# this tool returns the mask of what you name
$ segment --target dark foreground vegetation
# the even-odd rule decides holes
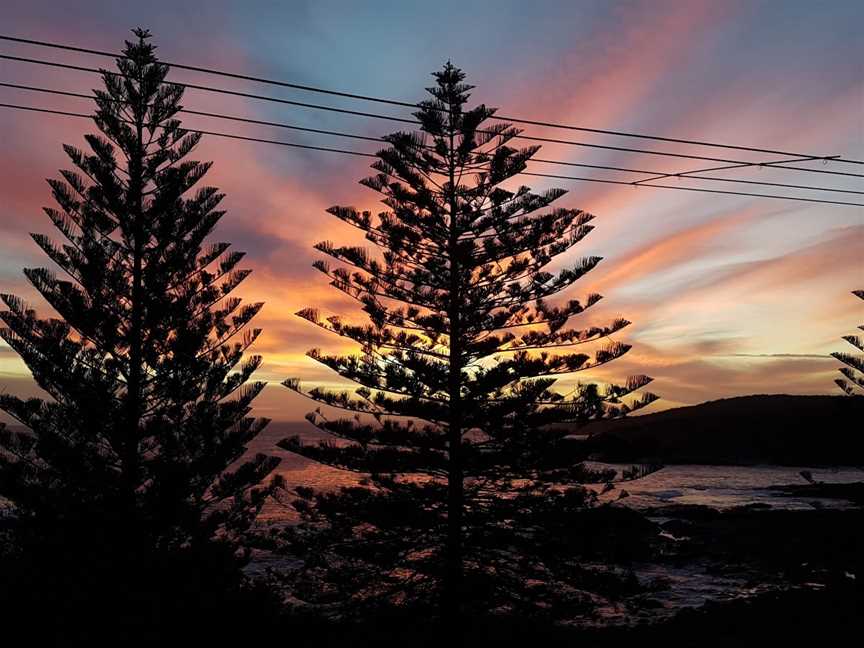
[[[528,646],[566,646],[583,645],[610,648],[635,644],[677,647],[763,647],[770,642],[792,647],[818,645],[822,642],[843,640],[860,633],[864,626],[861,620],[862,607],[854,599],[862,593],[851,587],[839,587],[821,592],[803,590],[781,594],[769,594],[751,600],[707,605],[695,610],[687,610],[670,620],[653,624],[628,627],[584,628],[552,626],[534,621],[508,618],[486,618],[470,620],[467,624],[460,645],[469,646],[491,645],[519,647]],[[378,646],[409,646],[426,647],[439,646],[449,639],[433,624],[419,623],[415,620],[387,617],[359,627],[324,629],[319,638],[305,645],[338,645],[356,648]]]
[[[864,586],[864,510],[777,511],[743,508],[722,513],[707,507],[681,506],[649,511],[650,519],[631,511],[598,510],[592,523],[599,547],[616,546],[617,558],[636,567],[648,562],[671,569],[684,567],[722,577],[739,576],[751,593],[738,599],[716,600],[671,614],[663,608],[664,583],[656,582],[631,598],[633,616],[613,621],[590,615],[576,623],[556,623],[547,618],[488,614],[465,617],[460,631],[462,645],[567,645],[618,646],[635,641],[674,646],[760,646],[769,640],[790,646],[816,645],[864,630]],[[432,616],[401,607],[381,608],[349,621],[336,619],[291,604],[277,579],[249,579],[230,567],[231,559],[214,551],[163,556],[150,562],[124,565],[104,562],[98,551],[59,541],[51,549],[54,559],[34,564],[5,552],[0,563],[4,577],[0,589],[0,615],[5,639],[25,638],[33,645],[148,645],[165,640],[228,645],[266,640],[300,646],[435,646],[455,638]]]
[[[864,435],[854,432],[864,420],[864,396],[820,396],[754,395],[719,400],[630,418],[592,423],[584,431],[593,435],[588,443],[592,452],[605,461],[624,462],[651,458],[667,463],[818,465],[864,465]]]

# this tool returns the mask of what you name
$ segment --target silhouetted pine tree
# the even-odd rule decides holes
[[[238,462],[267,421],[250,417],[250,405],[265,383],[248,381],[262,359],[258,356],[242,357],[261,331],[246,327],[263,304],[244,304],[230,293],[251,271],[237,268],[244,253],[229,251],[229,243],[204,243],[224,213],[218,209],[223,196],[214,187],[196,187],[211,165],[186,159],[201,137],[183,130],[177,118],[183,87],[164,82],[169,67],[158,62],[146,31],[135,30],[136,41],[127,42],[116,72],[103,71],[104,89],[95,90],[95,123],[100,133],[85,136],[89,151],[63,147],[76,169],[61,171],[62,179],[48,180],[58,207],[44,210],[64,240],[58,244],[42,233],[31,237],[64,273],[60,278],[45,268],[25,269],[25,276],[60,316],[42,320],[20,298],[3,293],[0,336],[21,357],[50,399],[23,399],[0,393],[0,408],[26,427],[23,432],[6,428],[0,435],[0,495],[13,503],[16,522],[63,552],[73,546],[92,553],[77,558],[85,575],[77,587],[84,588],[98,570],[86,560],[97,560],[116,578],[132,565],[147,575],[146,553],[219,545],[231,556],[236,548],[232,541],[248,528],[273,485],[258,486],[279,460],[262,455]]]
[[[568,321],[601,299],[595,294],[553,305],[548,301],[576,282],[601,260],[597,256],[581,259],[554,273],[545,268],[590,233],[592,216],[578,209],[546,208],[566,192],[558,188],[534,194],[525,186],[507,190],[501,185],[517,176],[540,147],[514,148],[509,145],[520,130],[492,119],[496,110],[481,105],[467,109],[470,88],[460,70],[447,63],[416,114],[422,132],[391,134],[373,166],[377,173],[361,183],[381,194],[388,210],[376,216],[347,207],[332,207],[328,213],[361,230],[381,251],[376,257],[362,248],[320,243],[315,248],[351,268],[315,263],[336,288],[360,302],[370,322],[359,326],[308,308],[297,315],[322,328],[361,344],[361,355],[333,356],[314,348],[307,355],[361,386],[352,393],[302,387],[295,378],[284,385],[328,406],[355,412],[352,418],[330,419],[320,408],[306,418],[338,443],[305,444],[295,437],[279,443],[284,448],[327,465],[371,475],[369,482],[333,493],[298,489],[303,524],[289,532],[294,546],[307,556],[306,569],[298,576],[297,595],[320,601],[441,601],[444,614],[453,620],[473,601],[482,601],[485,610],[553,607],[562,614],[585,601],[583,589],[601,588],[602,578],[580,567],[574,556],[587,542],[577,517],[596,497],[579,483],[611,479],[578,463],[579,444],[566,438],[576,426],[593,419],[624,415],[655,400],[654,395],[625,399],[651,380],[644,376],[632,377],[622,386],[579,385],[566,395],[553,390],[556,377],[604,365],[625,353],[630,346],[612,340],[589,355],[572,347],[607,338],[629,324],[623,319],[579,330],[567,327]]]
[[[838,370],[845,377],[836,379],[835,383],[849,396],[864,391],[864,356],[843,352],[833,352],[832,356],[846,365]],[[856,335],[847,335],[842,338],[860,351],[864,351],[864,339]],[[864,300],[864,290],[856,290],[851,293]],[[858,327],[864,331],[864,324]]]

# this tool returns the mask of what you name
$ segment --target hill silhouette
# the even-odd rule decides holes
[[[717,400],[630,418],[592,423],[584,429],[590,436],[587,441],[594,457],[606,461],[636,461],[649,458],[671,463],[753,464],[766,463],[789,465],[864,465],[864,438],[860,424],[864,417],[864,397],[828,396],[754,395]]]

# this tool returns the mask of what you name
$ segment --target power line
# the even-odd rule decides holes
[[[402,118],[317,104],[309,103],[221,88],[200,85],[186,82],[164,81],[164,84],[215,93],[306,108],[364,117],[374,118],[410,124],[418,124],[416,120]],[[4,54],[0,54],[0,59],[3,59],[51,67],[98,74],[106,73],[115,76],[124,76],[120,73],[89,67]]]
[[[709,147],[815,159],[829,160],[851,164],[864,165],[864,161],[840,158],[839,156],[820,156],[770,149],[697,140],[651,135],[640,133],[601,129],[500,115],[496,115],[496,119],[529,125],[592,133]],[[326,89],[319,87],[224,71],[213,68],[162,61],[170,67],[258,83],[328,95],[402,107],[419,108],[419,104],[367,95]],[[32,39],[0,35],[0,40],[114,58],[125,58],[122,54]]]
[[[754,162],[670,152],[595,144],[562,139],[532,136],[520,134],[514,137],[522,140],[559,144],[605,150],[706,161],[742,166],[757,166],[778,168],[803,172],[864,178],[864,174],[853,173],[785,165],[778,162]],[[352,115],[361,116],[417,125],[418,121],[391,116],[307,103],[208,86],[182,82],[163,81],[168,85],[289,105]],[[1,54],[0,59],[4,59],[84,72],[124,76],[120,73],[75,65]],[[831,160],[835,158],[826,158],[812,155],[809,159]]]
[[[272,144],[295,148],[329,152],[363,157],[378,158],[375,154],[351,150],[294,143],[239,135],[184,127],[181,129],[187,132],[246,141]],[[92,115],[83,113],[18,105],[14,104],[0,103],[0,108],[6,108],[78,118],[92,119]]]
[[[354,99],[411,108],[418,108],[417,104],[395,100],[378,98],[367,95],[322,89],[317,87],[289,82],[279,81],[208,68],[164,61],[159,62],[174,68],[204,73],[242,80],[250,81],[293,89]],[[0,35],[0,40],[4,40],[45,47],[90,54],[117,59],[129,58],[122,54],[43,41]]]
[[[816,199],[745,192],[707,189],[655,184],[646,184],[638,185],[631,182],[602,179],[594,179],[570,176],[550,174],[535,173],[525,171],[521,175],[550,178],[603,183],[630,186],[635,188],[646,187],[719,194],[755,197],[783,199],[796,201],[864,207],[864,203],[856,203],[841,201],[820,200]]]
[[[376,142],[385,142],[382,138],[361,135],[323,129],[319,129],[263,120],[195,110],[183,108],[179,112],[195,115],[222,119],[259,125],[277,127],[293,130]],[[94,95],[75,92],[58,90],[41,87],[4,82],[0,82],[0,87],[5,87],[36,92],[91,100],[95,100]]]
[[[716,194],[780,199],[812,203],[864,207],[864,203],[859,203],[787,196],[782,195],[706,189],[651,184],[641,185],[635,185],[631,182],[540,173],[525,171],[521,175],[586,182],[622,185],[636,187],[646,187]],[[295,143],[200,129],[183,127],[184,131],[225,138],[284,146],[289,147],[364,157],[377,158],[376,154],[352,150],[299,144]],[[0,103],[0,108],[6,108],[71,117],[91,119],[93,115],[13,104]]]
[[[700,171],[677,173],[662,173],[640,169],[553,160],[538,158],[532,158],[529,162],[557,165],[641,174],[652,176],[641,180],[633,181],[632,184],[639,184],[667,177],[688,177],[693,179],[797,189],[864,195],[864,191],[859,191],[836,188],[741,179],[723,178],[701,175],[692,175]],[[277,127],[292,130],[373,142],[386,143],[384,138],[367,136],[337,131],[305,127],[284,123],[183,108],[179,112],[194,115],[271,127]],[[4,82],[0,82],[0,87],[4,87],[48,94],[91,100],[96,99],[93,95],[81,93],[27,85]],[[814,158],[796,158],[789,161],[806,161]]]
[[[864,195],[864,191],[849,190],[838,188],[833,188],[785,183],[716,177],[701,175],[695,175],[696,171],[656,175],[655,172],[617,167],[613,167],[539,159],[532,159],[531,162],[537,162],[590,168],[603,169],[644,174],[649,174],[657,176],[624,183],[639,186],[661,178],[672,177],[720,182],[735,183],[807,190]],[[818,159],[820,158],[803,158],[807,160]],[[747,166],[760,166],[756,164]],[[659,186],[657,185],[645,185],[649,186]]]

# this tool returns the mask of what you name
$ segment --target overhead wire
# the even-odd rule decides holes
[[[668,177],[679,177],[718,182],[735,183],[826,192],[864,195],[864,191],[860,191],[840,188],[729,178],[721,178],[696,174],[700,170],[678,173],[663,173],[641,169],[539,158],[532,158],[529,162],[632,173],[653,176],[632,182],[632,184],[639,184]],[[179,112],[194,115],[262,126],[275,127],[297,131],[381,143],[386,143],[386,139],[382,138],[331,130],[314,128],[285,123],[213,112],[182,108]],[[91,100],[95,99],[94,95],[82,93],[0,81],[0,86],[20,90]],[[789,162],[814,160],[820,158],[792,158]],[[748,165],[730,165],[732,169]],[[755,167],[762,163],[753,163]]]
[[[554,138],[519,134],[514,137],[522,140],[632,153],[675,158],[715,162],[734,165],[772,167],[803,172],[853,177],[864,177],[862,174],[823,169],[792,166],[778,162],[756,162],[664,151],[607,145]],[[419,123],[415,120],[386,115],[292,100],[185,82],[165,81],[166,84],[197,90],[319,110],[393,121],[415,125]],[[116,76],[124,76],[120,73],[95,68],[4,54],[0,54],[2,59],[99,74],[108,74]],[[801,156],[826,161],[840,161],[836,156]]]
[[[510,122],[544,127],[651,140],[699,146],[754,152],[777,155],[827,160],[851,164],[864,165],[864,161],[844,158],[837,156],[827,156],[797,153],[781,150],[699,140],[680,138],[557,123],[549,121],[502,115],[496,115],[497,119]],[[351,99],[410,108],[420,108],[419,104],[410,102],[372,96],[364,94],[333,90],[315,86],[226,71],[210,67],[198,66],[168,61],[162,61],[173,68],[304,91]],[[0,35],[0,40],[24,44],[113,58],[124,58],[123,54],[47,41],[6,35]]]
[[[696,188],[653,184],[637,185],[631,182],[605,179],[570,176],[523,171],[520,175],[577,181],[631,186],[635,188],[644,187],[715,194],[745,196],[789,200],[801,202],[864,207],[864,203],[859,203],[780,195]],[[372,158],[378,158],[374,153],[302,144],[222,132],[195,128],[183,127],[184,131],[225,138],[297,148]],[[0,103],[0,108],[15,109],[71,117],[91,119],[92,115],[67,111],[5,103]]]

